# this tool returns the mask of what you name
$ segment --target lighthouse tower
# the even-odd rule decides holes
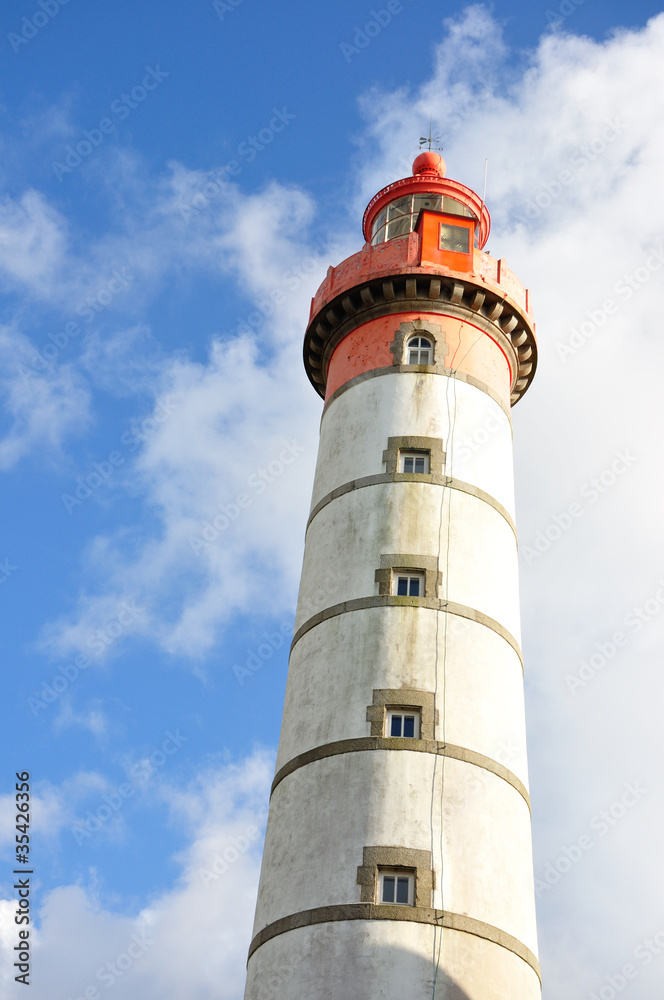
[[[537,361],[529,294],[506,265],[483,250],[491,227],[489,213],[476,192],[446,177],[443,159],[431,150],[416,157],[411,176],[392,183],[373,197],[363,217],[363,249],[329,270],[312,303],[303,352],[307,376],[325,401],[277,763],[273,785],[245,996],[246,1000],[533,1000],[542,994],[537,953],[521,651],[510,409],[530,385]]]

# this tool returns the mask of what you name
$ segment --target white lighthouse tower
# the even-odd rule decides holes
[[[445,162],[431,150],[416,157],[412,176],[392,183],[373,198],[364,214],[364,248],[328,272],[312,303],[303,356],[308,376],[325,401],[277,763],[272,794],[244,1000],[536,1000],[542,993],[537,953],[521,653],[510,409],[527,388],[535,371],[536,351],[529,295],[505,264],[483,252],[490,228],[489,212],[474,191],[445,177]]]

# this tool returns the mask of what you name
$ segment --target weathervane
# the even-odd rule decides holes
[[[444,147],[433,144],[440,141],[441,136],[432,136],[432,120],[430,117],[430,125],[428,137],[420,137],[419,144],[422,148],[424,144],[428,144],[429,152],[434,149],[442,151]]]

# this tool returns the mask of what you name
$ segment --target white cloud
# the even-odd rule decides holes
[[[182,871],[177,883],[132,916],[103,905],[95,886],[65,885],[48,893],[39,909],[39,926],[32,936],[33,955],[31,995],[35,1000],[83,996],[85,989],[96,986],[102,996],[115,984],[124,1000],[179,1000],[184,996],[205,1000],[235,1000],[242,995],[247,950],[251,932],[260,860],[260,832],[263,826],[273,760],[260,751],[243,761],[201,774],[188,790],[162,790],[172,808],[172,820],[190,835],[190,845],[177,859]],[[0,950],[5,987],[12,979],[10,956],[16,941],[11,900],[0,901]]]
[[[75,818],[77,805],[88,796],[98,794],[106,789],[106,780],[99,773],[81,771],[66,780],[59,786],[55,786],[48,782],[39,782],[30,787],[30,836],[37,835],[44,842],[54,841],[65,828],[71,825]],[[15,793],[0,796],[0,844],[5,852],[13,856],[15,848],[15,833],[16,804]]]
[[[308,293],[307,272],[322,278],[327,264],[319,249],[302,243],[301,230],[311,216],[311,202],[300,192],[272,185],[266,192],[237,202],[214,241],[255,305],[230,338],[213,340],[206,365],[182,358],[162,360],[153,382],[154,407],[126,438],[127,479],[138,485],[158,524],[151,538],[138,542],[135,529],[124,529],[113,536],[97,538],[90,548],[87,562],[91,586],[74,614],[48,628],[46,641],[59,656],[79,647],[89,654],[91,635],[117,617],[122,601],[135,600],[145,611],[130,629],[153,639],[170,652],[198,657],[208,652],[218,636],[220,627],[238,613],[251,612],[258,606],[267,614],[289,614],[294,598],[316,446],[318,402],[302,378],[300,343]],[[126,346],[120,340],[111,347],[125,353]],[[93,587],[96,578],[104,581],[102,589]],[[261,337],[251,333],[258,325]]]
[[[49,205],[41,194],[33,190],[28,190],[17,200],[5,196],[0,203],[0,275],[6,288],[15,284],[26,289],[39,298],[51,292],[62,256],[67,250],[67,226],[61,215]]]
[[[7,470],[34,450],[41,451],[51,458],[59,454],[66,438],[74,434],[80,434],[88,423],[90,395],[84,380],[71,364],[50,365],[39,356],[26,336],[14,328],[3,326],[0,330],[0,399],[4,407],[4,419],[0,421],[0,469]]]
[[[59,732],[74,726],[79,726],[87,730],[100,741],[105,742],[109,732],[109,720],[107,715],[103,710],[101,701],[93,698],[86,709],[76,713],[70,700],[63,698],[60,703],[60,710],[54,722],[54,731]]]

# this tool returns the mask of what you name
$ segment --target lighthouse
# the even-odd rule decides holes
[[[245,1000],[533,1000],[542,996],[537,950],[514,509],[511,409],[527,389],[535,372],[537,352],[529,294],[504,262],[484,250],[490,228],[489,211],[474,190],[446,177],[445,162],[434,150],[417,156],[410,176],[391,183],[372,198],[363,217],[363,248],[328,271],[313,300],[304,341],[304,369],[324,404],[275,777],[273,782],[253,934],[249,951]]]

